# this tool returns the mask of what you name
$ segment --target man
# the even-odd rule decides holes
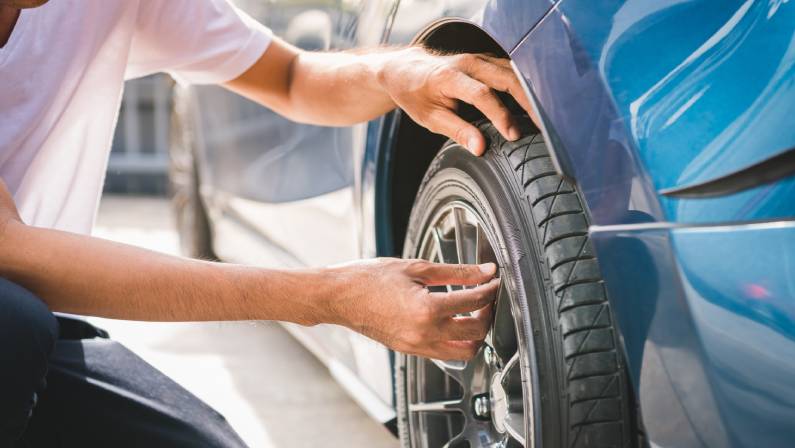
[[[272,36],[268,30],[223,0],[0,0],[0,197],[0,445],[41,446],[101,445],[106,446],[237,446],[243,443],[216,413],[121,346],[102,337],[101,331],[68,319],[57,321],[50,311],[115,318],[154,321],[278,320],[310,325],[325,323],[344,325],[400,351],[441,359],[469,359],[487,332],[490,316],[489,306],[498,287],[495,265],[469,266],[438,265],[420,261],[389,259],[358,262],[324,269],[283,271],[182,259],[88,237],[94,219],[124,80],[165,70],[181,82],[220,84],[299,122],[341,126],[369,120],[399,106],[422,125],[456,140],[478,155],[486,148],[480,131],[454,114],[459,100],[475,105],[512,141],[520,137],[515,122],[494,91],[509,92],[525,107],[528,103],[506,61],[483,55],[436,56],[418,47],[329,54],[303,52]],[[473,285],[470,289],[433,294],[425,287],[446,284]]]

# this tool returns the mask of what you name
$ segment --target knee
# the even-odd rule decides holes
[[[0,397],[0,445],[5,446],[12,444],[22,433],[36,403],[38,394],[44,387],[49,358],[58,337],[58,325],[56,319],[41,300],[29,291],[0,277]]]
[[[41,300],[28,290],[7,280],[0,278],[0,364],[32,368],[31,374],[36,375],[38,370],[46,371],[46,362],[58,338],[58,324],[55,317]]]

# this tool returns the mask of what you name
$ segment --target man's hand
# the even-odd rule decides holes
[[[332,302],[332,322],[341,324],[376,340],[397,351],[443,360],[467,360],[474,355],[488,332],[491,321],[491,306],[499,287],[499,279],[494,278],[496,267],[491,263],[483,265],[456,265],[436,264],[421,260],[379,259],[355,263],[336,268],[335,277],[343,281],[343,286]],[[427,286],[463,285],[475,287],[449,292],[429,292]]]
[[[480,131],[457,115],[458,101],[462,101],[476,107],[490,120],[505,138],[511,141],[519,139],[521,135],[512,115],[497,95],[496,91],[505,92],[513,96],[530,116],[535,116],[519,81],[511,67],[509,60],[480,54],[437,55],[421,47],[411,47],[395,53],[379,74],[379,80],[394,102],[418,123],[435,133],[441,134],[453,139],[476,155],[481,155],[485,150],[486,142]]]
[[[345,126],[373,119],[399,106],[420,125],[453,139],[478,156],[485,151],[485,139],[478,129],[458,116],[456,112],[460,101],[471,104],[482,112],[507,139],[514,140],[521,136],[510,112],[497,96],[497,90],[512,95],[533,120],[537,122],[527,98],[507,59],[475,54],[441,55],[417,46],[400,49],[376,49],[334,53],[304,52],[276,38],[259,61],[240,77],[227,83],[226,87],[262,104],[295,121],[330,126]]]

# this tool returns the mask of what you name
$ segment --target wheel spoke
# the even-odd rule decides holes
[[[459,412],[463,412],[463,407],[462,402],[459,398],[455,400],[449,400],[425,402],[409,404],[409,411],[414,412],[441,413]]]
[[[446,448],[497,446],[508,448],[526,447],[529,439],[534,437],[532,400],[528,403],[525,394],[530,394],[527,383],[523,380],[525,360],[520,354],[517,318],[513,313],[513,277],[506,275],[500,265],[504,266],[499,236],[489,222],[484,222],[477,208],[463,201],[454,200],[437,209],[425,230],[418,254],[422,258],[448,264],[479,264],[493,262],[498,266],[498,275],[504,278],[497,294],[497,302],[493,308],[493,320],[483,348],[468,362],[415,358],[407,364],[407,404],[405,408],[412,422],[412,437],[419,437],[419,446],[442,446]],[[446,285],[448,291],[462,289],[460,285]],[[489,415],[484,410],[484,402],[490,409]],[[480,399],[485,396],[489,398],[489,402]],[[486,352],[490,347],[494,353]]]
[[[524,410],[523,396],[518,396],[514,393],[522,394],[520,364],[520,354],[518,349],[505,364],[501,373],[500,381],[506,388],[508,404],[508,412],[503,421],[504,426],[506,431],[512,438],[525,447]],[[512,388],[519,385],[518,390]],[[515,393],[510,392],[513,389]],[[506,384],[508,382],[513,384]],[[518,374],[519,376],[513,376]]]
[[[431,362],[449,376],[453,378],[464,386],[464,380],[465,380],[464,376],[468,366],[466,362],[460,361],[444,361],[432,359]]]
[[[506,377],[514,367],[518,367],[519,363],[519,357],[520,355],[518,349],[515,354],[506,362],[502,370],[502,374],[501,381],[505,382],[504,381]]]
[[[436,257],[438,258],[438,262],[450,264],[458,264],[458,259],[456,241],[444,238],[441,229],[438,227],[433,227],[432,233],[436,249]],[[455,289],[453,285],[446,285],[445,288],[449,293]]]
[[[455,237],[457,257],[460,263],[465,264],[475,264],[477,257],[477,228],[473,225],[467,222],[466,217],[466,211],[462,208],[454,208],[453,214],[455,229]]]
[[[513,413],[515,414],[509,414],[508,418],[506,418],[504,422],[506,431],[510,437],[523,446],[526,446],[526,438],[524,433],[523,422],[523,414]],[[523,426],[521,429],[517,428],[514,424],[514,420],[518,420],[518,423]]]
[[[510,307],[510,299],[507,286],[503,281],[498,292],[494,312],[494,319],[490,335],[492,346],[502,360],[506,361],[512,354],[516,353],[518,349],[516,333],[513,316]]]
[[[445,444],[442,448],[452,448],[454,447],[466,439],[463,433],[460,433]]]
[[[433,232],[434,239],[436,243],[440,258],[443,263],[455,264],[459,264],[456,241],[454,240],[444,238],[441,229],[434,227]]]

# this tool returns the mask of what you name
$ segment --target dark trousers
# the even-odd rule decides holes
[[[240,447],[245,445],[221,415],[120,344],[108,339],[104,332],[82,321],[54,316],[39,298],[20,286],[0,278],[0,447],[81,447],[90,446],[115,447]]]

